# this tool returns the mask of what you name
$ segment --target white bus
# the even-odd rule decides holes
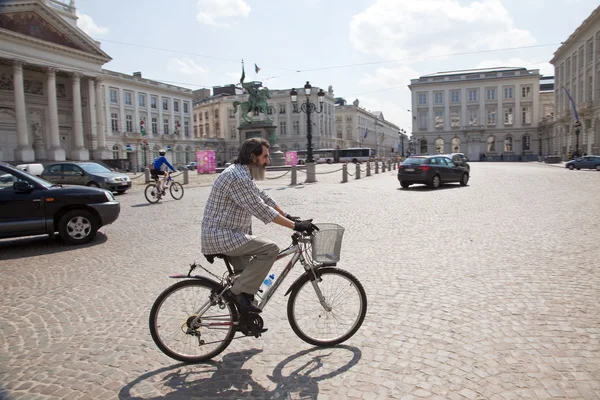
[[[324,163],[331,164],[336,161],[335,160],[335,152],[336,150],[332,148],[326,148],[324,149],[315,150],[314,153],[319,155],[318,156],[318,163]]]
[[[307,156],[307,150],[297,150],[298,165],[305,165]],[[315,150],[313,150],[313,159],[315,163],[318,163],[322,161],[320,161],[318,152]]]
[[[368,161],[376,156],[376,150],[369,148],[350,148],[346,149],[339,149],[339,162],[350,162],[355,163],[359,162],[364,162]]]

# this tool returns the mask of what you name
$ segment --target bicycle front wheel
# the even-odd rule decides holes
[[[318,288],[313,287],[313,283],[310,279],[310,272],[302,276],[298,284],[289,297],[287,309],[288,318],[291,328],[299,338],[310,344],[323,347],[336,345],[345,341],[355,334],[363,323],[367,309],[367,298],[363,287],[356,277],[347,271],[335,268],[322,268],[314,271],[317,277],[314,283]],[[324,300],[322,305],[317,294],[317,289],[322,295]]]
[[[166,355],[176,360],[191,363],[203,362],[216,356],[226,349],[231,342],[236,332],[235,320],[237,315],[231,303],[218,302],[216,293],[220,288],[219,284],[201,280],[191,279],[178,282],[165,290],[156,300],[151,310],[149,321],[151,335],[158,348]],[[204,306],[208,306],[207,310],[198,319],[196,313]]]
[[[145,197],[148,202],[152,204],[156,203],[160,200],[160,196],[158,188],[156,184],[148,184],[145,189]]]
[[[172,197],[176,200],[180,200],[183,196],[184,194],[184,190],[183,185],[178,182],[172,182],[170,188],[170,193]]]

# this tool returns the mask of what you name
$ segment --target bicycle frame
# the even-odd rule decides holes
[[[301,244],[311,240],[309,238],[302,237],[298,239],[298,243],[294,244],[283,250],[277,256],[276,261],[280,260],[292,254],[292,257],[282,272],[280,277],[276,279],[273,285],[266,290],[261,297],[261,301],[258,306],[262,309],[266,306],[281,284],[298,261],[300,261],[306,272],[313,271],[313,267],[307,263],[304,257],[304,251]],[[192,326],[201,326],[209,328],[231,324],[220,322],[202,322],[197,325],[198,321],[209,308],[213,306],[210,299],[199,308],[196,314],[196,318],[191,323]],[[315,280],[311,281],[320,303],[328,312],[332,309],[326,302]],[[228,282],[219,295],[220,296],[231,287],[232,281],[228,276]],[[178,275],[173,277],[180,278],[185,276]]]

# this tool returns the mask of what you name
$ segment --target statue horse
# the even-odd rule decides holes
[[[233,104],[234,108],[234,113],[237,112],[238,105],[244,122],[249,123],[253,120],[246,114],[252,112],[256,115],[263,112],[269,122],[272,122],[272,118],[270,117],[268,112],[271,107],[266,100],[271,98],[268,88],[263,88],[262,90],[249,86],[248,87],[244,86],[249,91],[249,96],[248,101],[242,102],[235,101]]]

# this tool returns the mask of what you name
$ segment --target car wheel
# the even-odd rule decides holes
[[[402,188],[407,188],[411,185],[407,182],[401,181],[400,184]]]
[[[70,211],[63,215],[59,222],[58,227],[60,237],[68,244],[73,245],[89,243],[95,236],[98,228],[98,224],[94,215],[88,211],[80,209]]]
[[[600,171],[600,165],[596,165],[595,169],[598,171]]]
[[[581,168],[577,168],[577,170],[581,170]]]
[[[117,194],[121,195],[126,193],[126,190],[120,190],[122,191],[117,191]]]
[[[441,183],[440,176],[436,174],[428,185],[431,188],[435,189],[439,188]]]
[[[87,186],[92,187],[100,188],[98,187],[100,187],[99,184],[93,181],[90,182],[89,183],[88,181]]]
[[[466,186],[469,180],[469,176],[468,173],[464,173],[461,179],[460,184],[462,186]]]
[[[571,170],[574,170],[575,167],[571,164],[572,165],[570,165],[567,167]]]

